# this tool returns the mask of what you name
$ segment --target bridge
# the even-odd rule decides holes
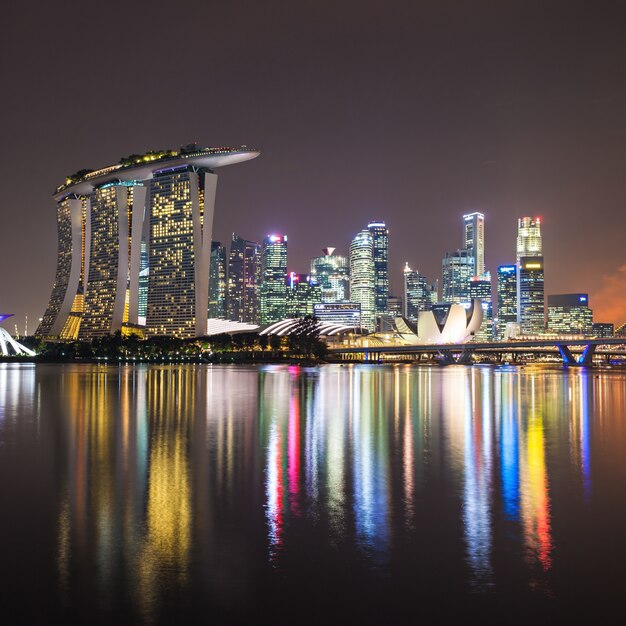
[[[354,360],[379,363],[388,360],[421,360],[423,356],[436,360],[442,365],[457,364],[472,364],[474,354],[485,354],[492,355],[503,361],[503,355],[511,355],[511,360],[515,362],[521,354],[552,355],[559,356],[566,366],[591,366],[595,355],[607,357],[616,356],[626,357],[626,338],[573,339],[561,339],[557,338],[500,342],[476,342],[457,344],[401,345],[389,345],[354,347],[334,347],[329,349],[329,354],[339,356],[343,360]]]

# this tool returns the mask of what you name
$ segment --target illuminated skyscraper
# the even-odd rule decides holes
[[[211,246],[211,250],[209,280],[209,293],[208,314],[209,318],[225,319],[226,315],[226,293],[227,289],[226,270],[226,251],[219,241],[212,241]]]
[[[442,300],[447,303],[464,303],[469,301],[469,282],[474,274],[474,259],[468,250],[461,249],[454,252],[447,253],[442,261]]]
[[[480,327],[475,335],[475,340],[488,342],[493,340],[493,320],[492,289],[491,276],[489,272],[485,272],[480,276],[475,276],[470,279],[469,293],[470,301],[476,298],[480,298],[483,311],[483,319]]]
[[[388,265],[388,232],[385,222],[381,221],[375,221],[368,224],[368,229],[372,237],[375,284],[375,315],[381,315],[387,312],[387,302],[389,290]]]
[[[516,252],[516,256],[517,264],[519,264],[521,257],[543,256],[541,231],[540,224],[540,218],[523,217],[518,220],[518,228]]]
[[[498,300],[497,323],[497,336],[499,340],[503,340],[505,336],[506,325],[512,323],[517,323],[517,265],[502,265],[498,267],[497,282],[497,296]]]
[[[484,214],[479,212],[463,215],[464,231],[463,248],[467,250],[474,260],[473,276],[481,276],[485,271],[485,260]]]
[[[429,284],[427,278],[409,267],[407,262],[403,271],[404,285],[404,309],[403,314],[405,318],[413,322],[417,322],[420,311],[430,310],[437,301],[438,297],[436,285]]]
[[[261,324],[270,324],[282,320],[286,317],[286,310],[287,288],[286,282],[287,266],[287,236],[274,234],[266,237],[263,242],[262,255],[262,271],[260,297]]]
[[[144,238],[141,242],[140,255],[139,289],[138,317],[139,324],[145,326],[147,311],[148,278],[149,271],[147,245],[147,243]]]
[[[228,262],[228,292],[227,297],[228,319],[235,321],[257,324],[260,318],[260,308],[259,297],[261,274],[261,246],[257,242],[246,240],[233,233]]]
[[[140,256],[146,197],[146,186],[133,182],[108,183],[95,189],[91,196],[91,211],[90,230],[91,234],[89,267],[83,319],[80,325],[79,339],[83,340],[110,334],[122,329],[123,324],[138,324]]]
[[[328,247],[323,249],[324,256],[316,257],[311,260],[311,280],[320,286],[321,292],[321,302],[347,302],[349,295],[349,263],[347,258],[339,255],[334,255],[335,248]]]
[[[544,264],[540,223],[540,218],[523,217],[518,220],[518,230],[516,251],[518,268],[517,285],[518,320],[522,333],[529,334],[542,333],[545,329],[544,272]]]
[[[374,244],[370,230],[366,229],[356,235],[350,246],[350,301],[361,305],[361,325],[372,333],[375,329],[375,287]]]
[[[121,330],[127,323],[131,328],[140,321],[140,282],[142,241],[146,241],[149,258],[149,270],[146,312],[146,333],[196,337],[206,333],[209,261],[216,178],[212,169],[257,157],[259,152],[245,148],[206,148],[190,145],[175,151],[150,152],[121,159],[119,163],[96,171],[82,170],[71,176],[55,191],[59,240],[57,270],[50,301],[37,332],[39,336],[88,339]]]
[[[531,257],[521,257],[518,272],[518,320],[523,334],[537,335],[545,331],[544,281],[543,256],[533,256]]]
[[[589,298],[587,293],[577,293],[575,294],[570,294],[548,295],[548,312],[547,319],[548,331],[555,334],[578,335],[591,335],[593,332],[593,315],[592,311],[589,307]]]
[[[294,318],[314,315],[314,305],[321,303],[321,290],[319,286],[312,281],[309,275],[292,272],[288,275],[287,281],[286,318]]]

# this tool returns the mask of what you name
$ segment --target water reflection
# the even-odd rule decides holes
[[[108,610],[116,607],[148,622],[157,619],[169,606],[224,605],[255,601],[260,578],[299,571],[307,560],[324,559],[331,564],[349,560],[352,567],[376,576],[443,566],[425,558],[433,536],[441,540],[448,564],[471,593],[491,592],[502,582],[498,561],[533,589],[552,590],[549,573],[558,565],[558,549],[567,550],[556,531],[585,508],[593,507],[599,442],[607,440],[608,449],[623,450],[626,430],[612,418],[625,408],[624,378],[575,371],[474,367],[398,367],[182,367],[0,366],[0,461],[21,441],[53,451],[56,583],[64,607],[87,602]]]

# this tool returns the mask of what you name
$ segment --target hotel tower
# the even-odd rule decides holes
[[[36,334],[42,337],[88,340],[120,331],[140,331],[148,336],[161,335],[192,337],[206,334],[208,311],[211,240],[217,177],[213,169],[255,158],[260,152],[246,148],[202,148],[192,144],[175,151],[150,152],[121,159],[119,163],[96,171],[82,170],[67,178],[54,194],[57,205],[58,255],[55,279],[49,303]],[[144,326],[140,296],[144,299],[146,273],[147,277],[147,297]]]

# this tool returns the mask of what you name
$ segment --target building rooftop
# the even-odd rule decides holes
[[[71,194],[82,195],[88,195],[95,187],[108,182],[120,181],[124,182],[150,180],[155,172],[187,165],[193,165],[211,170],[215,168],[237,163],[255,158],[261,153],[257,150],[243,145],[237,148],[229,147],[218,147],[204,148],[191,143],[176,151],[170,150],[149,151],[141,155],[134,154],[123,158],[116,164],[95,170],[81,170],[67,177],[64,183],[55,189],[54,198],[58,201]]]

